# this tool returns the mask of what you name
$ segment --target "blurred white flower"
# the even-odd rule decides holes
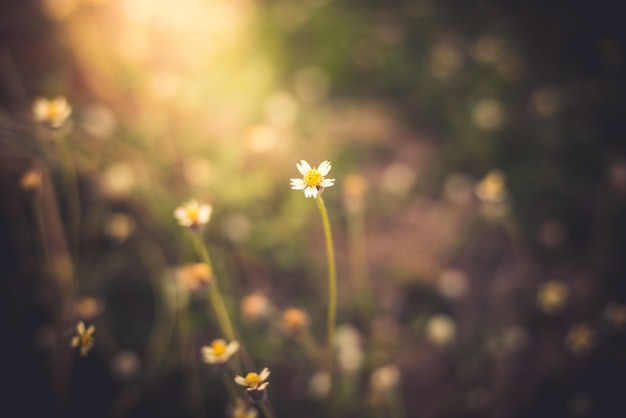
[[[361,336],[358,330],[354,327],[350,325],[342,325],[337,328],[335,335],[335,342],[337,349],[337,360],[341,371],[350,374],[357,372],[362,367],[365,356],[361,344]]]
[[[399,384],[400,378],[400,372],[396,366],[392,365],[388,365],[374,370],[370,378],[370,385],[373,391],[379,392],[383,392],[391,390],[395,388]]]
[[[212,206],[199,203],[196,199],[191,199],[175,209],[174,216],[178,221],[181,226],[196,230],[209,222],[212,212]]]
[[[232,341],[227,344],[225,340],[221,339],[217,339],[212,342],[210,346],[204,346],[200,349],[205,363],[210,364],[220,365],[228,362],[233,355],[239,350],[239,343],[236,341]]]
[[[331,384],[331,379],[330,374],[326,371],[317,371],[310,379],[308,385],[308,390],[313,396],[321,399],[326,398],[330,390]]]
[[[462,271],[449,269],[451,270],[444,270],[439,277],[437,284],[441,294],[450,299],[457,299],[462,297],[466,292],[468,284],[467,276]]]
[[[437,345],[442,346],[448,345],[450,343],[456,338],[457,328],[455,321],[451,318],[449,316],[440,314],[441,315],[436,315],[430,318],[426,325],[426,336],[429,341]]]
[[[37,121],[51,128],[56,129],[62,127],[71,114],[72,108],[65,97],[60,96],[54,99],[50,100],[41,97],[36,99],[33,105],[33,115]]]

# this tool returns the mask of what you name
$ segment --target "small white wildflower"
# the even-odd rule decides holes
[[[236,341],[231,341],[228,345],[224,339],[217,339],[212,342],[210,346],[203,346],[201,350],[204,362],[208,364],[213,364],[220,365],[228,362],[233,355],[239,350],[239,343]]]
[[[308,162],[302,159],[301,162],[296,164],[299,172],[303,175],[303,179],[291,179],[291,185],[293,190],[304,190],[305,197],[317,197],[318,193],[327,187],[333,186],[335,179],[329,179],[323,178],[331,171],[331,165],[329,161],[324,161],[316,168],[312,168]]]
[[[178,221],[181,226],[196,230],[209,222],[212,212],[212,206],[199,203],[196,199],[191,199],[175,209],[174,216]]]

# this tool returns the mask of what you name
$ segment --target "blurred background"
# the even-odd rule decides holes
[[[304,158],[314,166],[329,159],[336,186],[323,191],[334,235],[339,283],[337,398],[333,417],[626,417],[626,100],[626,33],[620,6],[609,1],[300,0],[4,0],[0,6],[0,199],[1,336],[2,416],[229,417],[229,395],[218,372],[201,360],[200,347],[221,336],[207,297],[187,264],[199,261],[188,233],[173,217],[174,208],[192,197],[213,205],[213,216],[203,233],[230,313],[253,364],[271,369],[268,397],[277,418],[323,416],[328,382],[316,353],[326,345],[327,269],[322,225],[314,201],[289,188],[289,179],[299,177],[295,164]],[[73,111],[64,127],[52,130],[36,122],[31,110],[36,97],[66,97]],[[95,345],[85,358],[69,346],[78,319],[95,326]],[[304,317],[285,314],[294,306]]]

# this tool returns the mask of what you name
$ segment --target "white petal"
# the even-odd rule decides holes
[[[208,223],[209,222],[212,211],[212,207],[208,205],[204,205],[200,207],[198,215],[198,222],[202,224]]]
[[[322,186],[324,188],[333,186],[334,184],[335,179],[324,179],[321,184],[321,188]]]
[[[242,386],[246,386],[247,387],[246,381],[244,377],[240,376],[235,376],[234,381],[238,384]]]
[[[300,181],[296,182],[292,181],[291,185],[293,190],[301,190],[306,188],[307,187],[305,183],[300,179],[297,179]]]
[[[312,197],[316,197],[317,195],[317,188],[313,187],[307,187],[304,191],[305,195],[307,198]]]
[[[262,391],[266,389],[266,388],[269,384],[269,382],[266,382],[261,384],[255,389],[258,391]]]
[[[270,373],[269,369],[266,367],[260,372],[259,376],[261,379],[261,381],[264,381],[269,377]]]
[[[228,345],[226,351],[226,352],[228,356],[229,357],[236,353],[238,351],[239,347],[239,343],[236,341],[231,341]]]
[[[303,176],[307,174],[307,173],[311,168],[311,167],[307,161],[303,160],[302,159],[300,164],[296,163],[299,172],[300,172]]]
[[[317,169],[322,175],[322,176],[326,176],[330,171],[331,169],[331,165],[329,161],[325,161],[321,163],[320,163]]]
[[[83,322],[84,321],[79,321],[77,325],[76,326],[77,333],[81,335],[84,334],[85,330],[85,326]]]

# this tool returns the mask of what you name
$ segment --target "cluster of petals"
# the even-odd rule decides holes
[[[232,341],[227,344],[225,340],[221,339],[217,339],[212,342],[210,346],[204,346],[200,349],[205,363],[219,365],[227,363],[231,358],[239,349],[239,343],[236,341]]]
[[[301,162],[296,164],[298,171],[302,174],[303,178],[291,179],[290,182],[292,187],[290,188],[297,190],[304,190],[305,197],[309,198],[310,197],[316,198],[319,192],[320,192],[327,187],[333,186],[335,179],[328,179],[324,177],[331,171],[331,165],[329,161],[324,161],[315,168],[311,167],[307,161],[301,159]]]
[[[87,329],[83,321],[79,321],[76,328],[77,335],[74,336],[71,341],[71,346],[74,348],[78,347],[80,352],[81,356],[86,356],[93,346],[94,342],[93,334],[95,330],[94,325],[90,325]]]

